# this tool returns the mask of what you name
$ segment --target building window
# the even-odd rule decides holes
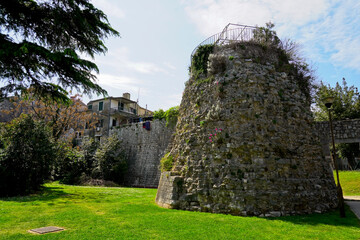
[[[136,109],[132,108],[130,109],[132,113],[137,114],[137,113]]]
[[[76,134],[76,138],[79,139],[81,139],[82,135],[80,131],[79,133],[77,130]]]
[[[88,105],[88,110],[92,110],[92,105]]]
[[[124,103],[120,102],[118,102],[118,109],[119,111],[123,111],[124,109]]]
[[[103,102],[99,102],[99,111],[102,111],[103,109]]]
[[[117,123],[116,119],[113,119],[112,124],[112,126],[116,126],[116,121]]]
[[[96,124],[96,127],[103,127],[104,123],[104,119],[99,120]]]

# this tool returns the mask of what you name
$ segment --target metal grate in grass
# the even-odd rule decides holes
[[[29,232],[34,233],[40,234],[44,234],[48,233],[62,231],[66,229],[58,227],[52,226],[47,226],[49,227],[45,227],[34,229],[29,230]]]

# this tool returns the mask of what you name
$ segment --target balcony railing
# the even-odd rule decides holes
[[[132,108],[120,107],[116,108],[111,108],[111,112],[113,113],[118,112],[122,112],[130,114],[136,115],[136,109]]]
[[[190,61],[195,53],[200,46],[210,44],[219,45],[223,45],[236,42],[240,42],[249,41],[253,39],[254,35],[254,30],[258,29],[257,27],[244,25],[234,24],[229,23],[223,30],[222,32],[213,35],[201,42],[192,52]]]

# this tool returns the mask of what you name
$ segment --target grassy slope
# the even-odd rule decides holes
[[[113,188],[67,186],[54,183],[47,185],[43,194],[24,197],[0,199],[0,239],[136,239],[360,239],[360,223],[347,208],[347,218],[340,219],[335,211],[324,214],[275,218],[241,217],[227,215],[171,210],[158,207],[154,202],[156,189]],[[62,232],[43,235],[32,235],[26,230],[46,226],[59,226],[68,229]]]
[[[339,176],[341,185],[343,190],[344,196],[356,196],[354,195],[360,196],[360,171],[339,171]],[[336,181],[336,175],[334,171],[334,176]]]

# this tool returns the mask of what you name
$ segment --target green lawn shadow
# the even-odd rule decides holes
[[[0,198],[0,201],[5,201],[22,202],[43,201],[45,202],[48,201],[54,200],[60,198],[67,198],[71,197],[72,194],[67,193],[62,190],[64,188],[60,187],[54,187],[42,186],[40,190],[38,192],[31,194],[23,196],[6,197]]]
[[[288,216],[273,218],[267,218],[268,220],[273,221],[279,221],[290,222],[294,224],[301,225],[313,225],[311,226],[320,225],[325,225],[342,226],[360,228],[360,220],[356,216],[350,209],[346,204],[346,217],[341,219],[338,209],[331,210],[328,212],[320,214],[320,213],[309,214],[307,215]]]

